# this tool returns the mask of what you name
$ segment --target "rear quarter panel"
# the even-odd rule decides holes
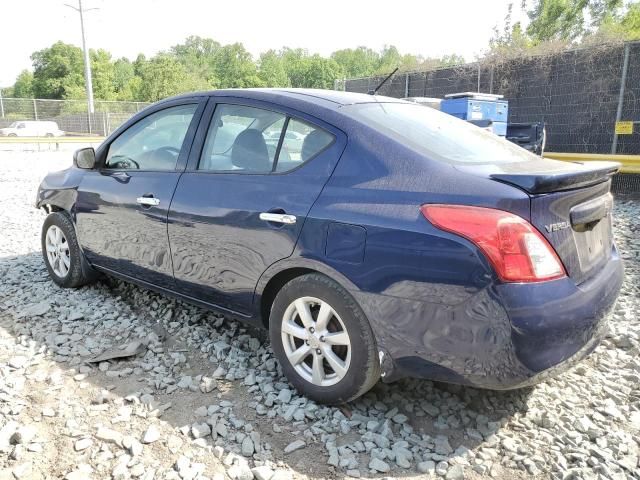
[[[419,207],[426,203],[468,204],[502,209],[529,218],[529,198],[525,193],[510,186],[462,173],[448,165],[431,161],[364,127],[350,133],[349,142],[333,175],[313,207],[305,224],[296,249],[296,256],[323,263],[350,281],[345,286],[359,302],[371,324],[379,346],[396,359],[418,356],[429,358],[435,365],[445,365],[447,379],[467,374],[469,362],[491,363],[511,342],[509,319],[497,298],[495,290],[495,276],[484,256],[467,240],[434,228],[421,214]],[[358,226],[365,231],[364,254],[358,262],[359,255],[347,255],[346,259],[328,253],[336,250],[336,246],[326,244],[334,225]],[[354,238],[347,238],[348,247],[353,248]]]

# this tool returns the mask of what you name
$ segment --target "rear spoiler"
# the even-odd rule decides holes
[[[617,162],[602,161],[590,162],[575,162],[567,163],[567,167],[572,164],[576,167],[561,170],[535,173],[494,173],[489,175],[491,179],[512,185],[520,188],[531,194],[537,194],[581,188],[601,183],[610,179],[620,169],[621,164]]]

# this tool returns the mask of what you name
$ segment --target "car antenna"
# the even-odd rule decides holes
[[[368,93],[371,95],[376,95],[379,89],[399,70],[399,67],[396,67],[374,90],[370,90]]]

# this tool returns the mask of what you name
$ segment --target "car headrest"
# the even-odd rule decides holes
[[[327,134],[321,130],[314,130],[305,137],[302,145],[301,152],[301,157],[302,161],[306,161],[321,150],[327,145]]]
[[[248,129],[241,132],[236,138],[233,144],[231,152],[231,160],[233,165],[244,170],[256,172],[267,172],[271,170],[271,164],[269,158],[267,146],[263,136],[259,130],[253,129]]]

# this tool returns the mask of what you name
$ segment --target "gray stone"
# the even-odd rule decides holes
[[[216,389],[217,387],[217,382],[214,378],[205,376],[201,379],[200,385],[200,389],[202,393],[209,393]]]
[[[11,368],[18,369],[20,369],[27,365],[28,360],[27,357],[23,356],[14,356],[9,359],[8,364]]]
[[[89,438],[84,438],[86,439],[81,439],[75,442],[74,447],[75,451],[79,452],[91,447],[93,443],[93,441]]]
[[[390,471],[390,467],[387,463],[380,459],[375,457],[370,459],[369,466],[368,464],[369,469],[382,473],[386,473]]]
[[[429,474],[435,473],[435,471],[436,465],[434,461],[429,460],[427,461],[420,462],[417,464],[417,468],[420,473],[424,473]]]
[[[121,447],[123,439],[123,435],[117,431],[104,427],[100,427],[95,435],[97,439],[109,443],[115,444]]]
[[[251,457],[253,455],[254,451],[254,444],[252,439],[248,436],[246,436],[243,440],[241,446],[241,454],[247,457]]]
[[[448,438],[440,435],[435,438],[435,447],[434,451],[440,455],[448,455],[454,452],[449,443]]]
[[[212,432],[211,427],[206,423],[199,424],[195,422],[191,427],[191,433],[195,439],[203,438],[209,436]]]
[[[284,449],[284,453],[287,454],[291,453],[297,450],[304,448],[307,444],[302,440],[296,440],[287,445]]]
[[[448,470],[445,477],[446,480],[463,480],[464,478],[464,471],[462,466],[457,464],[452,466],[448,469]]]
[[[146,444],[150,444],[155,442],[159,440],[161,435],[160,436],[160,431],[158,429],[155,425],[150,425],[144,434],[142,439],[142,443]]]
[[[274,472],[270,467],[266,465],[261,465],[263,466],[258,466],[251,469],[251,473],[252,472],[256,480],[271,480],[274,474]]]
[[[283,404],[288,404],[291,400],[292,396],[292,392],[288,389],[284,389],[279,392],[277,399]]]
[[[445,476],[448,470],[449,466],[447,462],[445,461],[441,461],[437,463],[435,470],[436,474],[440,475],[441,476]]]
[[[227,471],[227,475],[233,480],[253,480],[254,475],[248,465],[244,464],[245,463],[241,463],[236,465],[232,465]]]

